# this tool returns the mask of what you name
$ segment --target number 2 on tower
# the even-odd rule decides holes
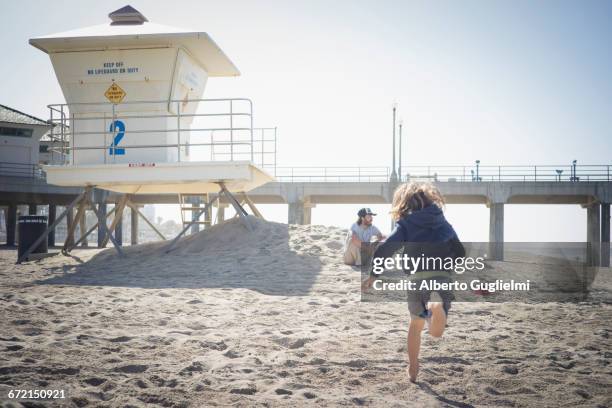
[[[123,138],[125,134],[125,123],[119,120],[116,120],[110,124],[110,132],[113,133],[117,130],[116,134],[109,150],[109,155],[125,155],[125,149],[117,147]]]

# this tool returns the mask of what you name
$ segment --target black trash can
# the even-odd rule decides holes
[[[47,227],[48,217],[41,215],[27,215],[25,216],[19,216],[18,221],[18,233],[19,237],[18,248],[18,257],[19,259],[26,250],[44,233]],[[48,253],[48,242],[46,238],[30,253]]]

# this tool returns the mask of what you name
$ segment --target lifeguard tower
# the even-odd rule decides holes
[[[182,204],[186,195],[204,196],[204,207],[186,207],[193,212],[192,222],[176,237],[171,246],[223,195],[250,229],[246,212],[233,193],[239,193],[255,214],[260,215],[245,193],[274,179],[255,163],[252,105],[249,99],[202,99],[208,78],[237,76],[241,73],[207,33],[190,31],[151,23],[145,16],[128,5],[109,14],[109,23],[31,39],[30,44],[49,55],[65,99],[65,104],[49,105],[55,135],[65,147],[63,164],[44,166],[48,183],[63,186],[81,186],[86,189],[66,210],[78,209],[69,234],[74,234],[75,226],[89,207],[97,213],[99,226],[120,252],[111,232],[120,219],[125,206],[134,207],[129,198],[134,194],[179,194]],[[102,214],[91,195],[94,188],[119,193],[123,196],[114,210],[115,214],[109,232],[105,220],[111,214]],[[68,252],[75,246],[63,248]]]

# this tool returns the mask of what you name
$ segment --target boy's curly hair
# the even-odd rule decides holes
[[[409,214],[413,211],[420,210],[430,205],[435,204],[440,208],[444,208],[445,201],[438,188],[431,183],[427,182],[408,182],[397,187],[394,193],[390,213],[393,219],[396,221]]]

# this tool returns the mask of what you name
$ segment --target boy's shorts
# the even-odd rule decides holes
[[[427,308],[427,303],[430,301],[432,290],[408,290],[407,292],[408,308],[412,318],[425,318],[430,317]],[[448,317],[448,312],[451,307],[451,303],[455,298],[452,291],[439,290],[441,291],[436,291],[442,300],[443,308]],[[440,283],[451,283],[452,279],[448,277],[436,277],[434,278],[420,279],[414,280],[416,287],[420,287],[422,281],[436,281]]]

